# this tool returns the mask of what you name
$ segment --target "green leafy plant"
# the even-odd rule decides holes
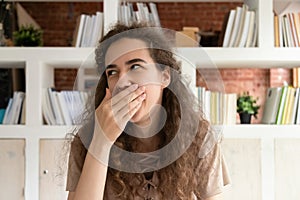
[[[30,26],[23,26],[17,31],[16,31],[13,33],[14,43],[15,46],[41,46],[43,45],[42,34],[42,30],[34,28],[32,25],[28,25]]]
[[[257,117],[258,111],[260,107],[261,106],[257,105],[257,97],[256,99],[247,92],[248,93],[244,93],[238,97],[237,102],[237,112],[240,113],[245,113],[252,114],[256,119]]]

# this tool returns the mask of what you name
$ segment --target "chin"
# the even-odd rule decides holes
[[[136,112],[138,113],[135,113],[135,114],[129,121],[132,123],[144,125],[149,123],[150,119],[148,114],[143,114],[142,109],[141,109]]]

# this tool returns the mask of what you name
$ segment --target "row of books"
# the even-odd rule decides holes
[[[300,45],[300,13],[292,12],[291,13],[287,13],[282,15],[275,15],[274,18],[274,23],[275,47],[299,47]]]
[[[10,98],[7,106],[5,110],[3,115],[0,116],[0,124],[25,124],[25,112],[26,108],[25,104],[25,93],[21,91],[15,91],[12,98]]]
[[[257,34],[258,27],[256,18],[256,14],[255,11],[250,11],[248,5],[244,4],[243,5],[242,7],[239,6],[234,9],[230,10],[224,35],[222,47],[252,47],[256,46]]]
[[[236,124],[236,109],[237,94],[233,93],[229,94],[225,94],[220,92],[216,92],[210,91],[203,87],[198,87],[198,97],[199,103],[203,110],[206,117],[211,123],[211,124],[218,125],[224,124],[225,125],[231,125]]]
[[[279,87],[269,88],[267,92],[267,95],[263,114],[262,123],[269,124],[300,124],[300,105],[299,96],[300,88],[296,88],[289,86],[282,86],[284,87]]]
[[[48,125],[70,125],[79,124],[85,107],[88,96],[87,92],[75,91],[61,91],[59,92],[52,88],[43,89],[44,91],[42,106],[42,110],[45,121]]]
[[[118,16],[118,21],[124,24],[128,25],[135,22],[147,22],[156,26],[159,27],[161,26],[159,17],[156,5],[155,3],[150,3],[146,4],[146,3],[137,2],[136,5],[137,10],[134,10],[134,6],[133,3],[129,2],[122,2],[120,6],[119,5]]]
[[[102,38],[104,25],[103,20],[103,13],[101,12],[96,12],[96,14],[90,15],[85,14],[81,14],[79,18],[77,20],[76,28],[74,32],[73,45],[73,46],[78,47],[93,47],[97,46],[98,42]]]

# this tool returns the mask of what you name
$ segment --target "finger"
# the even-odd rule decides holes
[[[138,89],[138,84],[134,84],[132,85],[118,93],[119,94],[114,95],[114,96],[112,104],[113,105],[117,103],[124,98],[130,94],[134,91]]]
[[[141,87],[139,88],[133,92],[129,94],[120,100],[119,99],[118,103],[112,103],[114,111],[117,112],[118,112],[122,109],[128,106],[128,104],[135,100],[136,99],[140,96],[145,92],[145,87]],[[115,101],[113,96],[113,102]]]
[[[133,108],[123,116],[123,120],[127,123],[136,113],[140,108],[142,104],[142,102],[140,102],[136,105],[137,106]]]
[[[146,96],[146,94],[144,93],[137,98],[131,102],[125,107],[120,110],[118,114],[120,117],[125,118],[127,117],[125,116],[129,116],[130,117],[129,120],[131,117],[130,116],[133,116],[136,112],[137,111],[136,108],[139,108],[144,100],[145,100]]]
[[[103,101],[106,100],[113,98],[112,97],[110,90],[107,88],[106,89],[106,93],[104,98]]]

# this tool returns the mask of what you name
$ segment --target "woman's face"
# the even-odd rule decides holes
[[[166,70],[162,71],[157,68],[155,62],[151,57],[146,43],[141,40],[128,38],[124,38],[115,42],[109,47],[105,56],[105,64],[106,68],[105,72],[107,77],[108,85],[109,89],[113,96],[133,84],[137,84],[145,87],[146,97],[140,108],[132,118],[130,121],[141,125],[148,125],[150,122],[149,113],[152,107],[157,104],[161,105],[163,90],[168,85],[170,80],[169,71]]]

